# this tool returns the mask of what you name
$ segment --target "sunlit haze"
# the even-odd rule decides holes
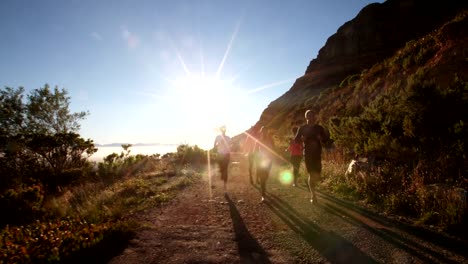
[[[211,148],[219,126],[226,125],[228,135],[234,136],[248,129],[258,121],[263,110],[274,100],[286,92],[298,77],[303,75],[310,61],[317,56],[319,50],[343,23],[355,17],[362,8],[373,1],[363,0],[294,0],[290,1],[260,0],[204,0],[136,1],[108,0],[31,1],[21,0],[1,0],[0,5],[0,79],[2,87],[24,87],[27,92],[48,84],[53,87],[65,88],[71,97],[71,111],[89,111],[90,115],[82,123],[80,134],[85,138],[91,138],[96,143],[164,143],[197,145],[203,148]]]

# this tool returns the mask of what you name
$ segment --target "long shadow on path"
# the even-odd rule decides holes
[[[369,225],[365,223],[352,214],[345,210],[341,209],[334,205],[330,203],[325,202],[318,206],[330,214],[333,214],[341,218],[345,221],[353,225],[361,227],[380,237],[386,241],[401,249],[405,251],[411,255],[418,258],[422,260],[426,263],[433,263],[434,261],[429,256],[436,258],[444,263],[458,263],[454,261],[447,258],[442,254],[429,248],[424,246],[416,241],[413,241],[389,229],[385,228],[376,228]],[[344,218],[341,216],[347,216]],[[387,224],[386,226],[392,226]]]
[[[344,238],[334,232],[324,230],[314,223],[307,220],[307,218],[299,213],[285,201],[272,194],[268,194],[268,200],[266,204],[271,210],[275,214],[296,233],[300,235],[303,239],[321,254],[325,258],[332,263],[379,263],[367,255]]]
[[[454,252],[465,257],[468,257],[468,243],[465,241],[461,241],[430,230],[425,229],[421,227],[411,225],[387,218],[381,216],[364,208],[357,206],[353,203],[347,202],[320,191],[319,192],[321,197],[333,203],[349,210],[349,209],[374,221],[382,225],[389,226],[393,226],[425,241],[430,241],[438,246],[449,249]],[[332,210],[336,213],[346,215],[355,223],[360,221],[350,214],[342,210],[335,206],[329,205],[328,211]],[[381,232],[376,232],[382,234],[381,237],[393,237],[399,240],[402,237],[388,230],[381,230]],[[438,253],[427,249],[423,250],[434,255],[444,260]]]
[[[229,195],[225,194],[225,198],[228,203],[233,224],[235,235],[235,239],[237,243],[241,263],[271,263],[268,258],[267,254],[261,246],[252,236],[245,225],[234,202],[230,199]]]

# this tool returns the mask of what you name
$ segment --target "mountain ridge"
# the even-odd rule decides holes
[[[259,120],[251,129],[258,129],[262,126],[267,125],[279,130],[285,120],[289,120],[293,123],[303,119],[303,109],[308,108],[315,108],[314,99],[327,89],[338,86],[348,76],[359,73],[367,69],[391,56],[409,41],[419,38],[436,29],[456,15],[459,11],[467,8],[467,4],[460,1],[444,1],[398,0],[388,0],[383,3],[376,3],[370,4],[362,9],[355,18],[343,24],[327,41],[325,46],[321,48],[317,57],[311,61],[303,76],[297,78],[292,87],[282,95],[270,103],[262,113]]]

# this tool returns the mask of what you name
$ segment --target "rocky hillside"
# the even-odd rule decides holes
[[[289,133],[292,123],[303,122],[303,113],[305,109],[319,107],[321,101],[334,101],[334,98],[323,98],[324,94],[340,86],[344,80],[369,68],[393,56],[402,56],[397,53],[410,41],[420,39],[431,32],[438,29],[457,15],[460,11],[468,8],[467,2],[455,0],[442,1],[406,0],[388,0],[382,3],[374,3],[363,8],[355,18],[341,26],[334,35],[330,37],[320,51],[317,57],[311,61],[303,76],[297,79],[293,86],[283,95],[274,101],[265,109],[255,127],[267,125],[277,129],[279,133]],[[450,36],[446,41],[460,41],[460,37]],[[449,70],[466,71],[466,65]],[[436,76],[438,69],[434,66],[432,75]],[[466,32],[464,31],[457,33],[466,38]],[[435,52],[427,56],[433,56],[438,53]],[[466,50],[462,50],[466,56]],[[333,112],[338,113],[336,108]],[[437,64],[438,60],[432,62]],[[409,51],[409,55],[414,51]]]
[[[285,148],[291,135],[291,127],[304,123],[304,111],[311,108],[317,115],[317,121],[327,128],[334,144],[327,144],[324,156],[324,186],[330,190],[366,201],[386,212],[413,217],[419,223],[437,225],[457,236],[468,238],[468,216],[466,209],[466,195],[468,188],[468,1],[388,0],[381,4],[372,4],[366,7],[352,20],[341,26],[311,62],[303,76],[297,79],[289,91],[271,103],[264,111],[253,129],[266,125],[275,130],[277,151]],[[344,169],[351,158],[357,155],[364,157],[366,161],[361,163],[359,176],[345,176]]]

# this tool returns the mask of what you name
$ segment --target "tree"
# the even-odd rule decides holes
[[[56,86],[52,92],[47,84],[42,88],[36,89],[28,97],[27,111],[28,125],[29,130],[34,133],[53,134],[60,133],[77,132],[80,127],[79,121],[83,120],[89,113],[84,111],[76,113],[70,113],[69,106],[70,102],[70,98],[67,91],[64,89],[60,90]]]
[[[33,151],[41,165],[45,168],[51,169],[54,174],[59,174],[67,169],[78,168],[84,165],[86,160],[83,156],[84,155],[90,156],[98,150],[94,146],[93,141],[89,139],[85,140],[75,133],[72,132],[68,133],[58,133],[54,135],[35,134],[30,138],[26,144],[29,150]]]
[[[21,179],[23,174],[21,171],[27,171],[31,163],[27,158],[22,156],[22,150],[24,139],[22,135],[25,124],[25,106],[23,102],[23,98],[24,88],[21,87],[17,89],[6,87],[4,89],[0,89],[0,176],[0,187],[4,188],[10,185],[14,179]]]
[[[25,113],[25,107],[22,101],[23,97],[24,88],[20,87],[17,89],[6,87],[5,90],[0,90],[0,137],[12,136],[20,133],[24,125]]]
[[[23,100],[24,87],[16,89],[8,87],[0,90],[0,172],[2,176],[0,180],[0,187],[5,188],[17,182],[22,183],[25,179],[32,178],[44,180],[48,178],[55,178],[70,169],[80,169],[86,162],[86,158],[96,152],[93,141],[83,139],[76,133],[80,127],[79,123],[89,113],[85,112],[71,113],[69,109],[70,97],[65,89],[60,90],[56,87],[52,92],[47,84],[43,87],[32,91],[27,97],[26,104]]]

